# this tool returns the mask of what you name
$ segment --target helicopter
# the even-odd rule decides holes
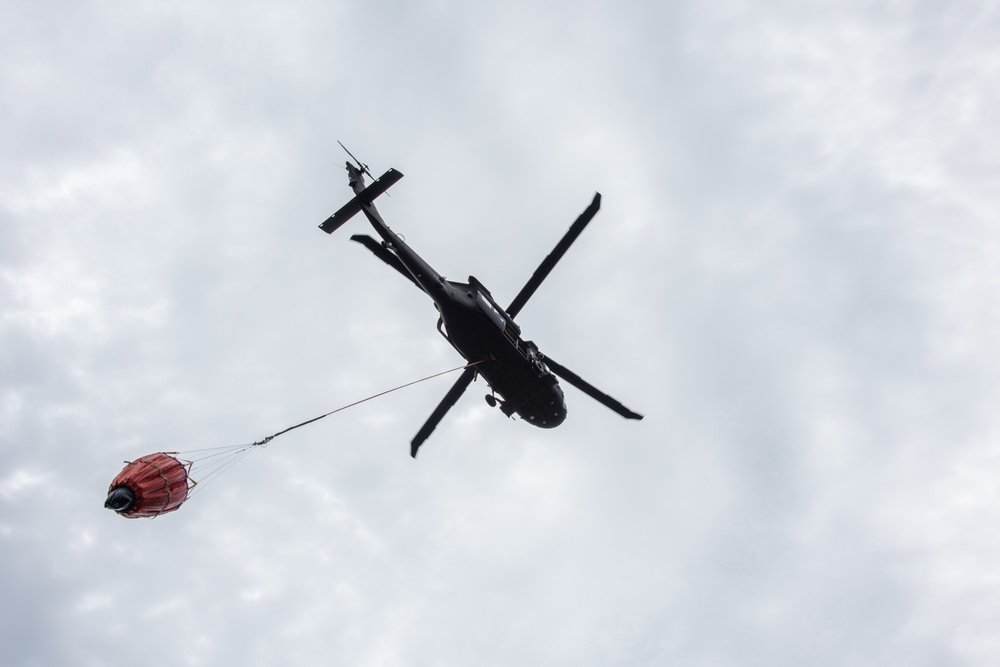
[[[345,162],[350,184],[355,196],[319,226],[330,235],[361,211],[382,241],[360,234],[352,235],[351,240],[362,244],[378,258],[401,274],[432,299],[439,313],[436,330],[470,363],[411,441],[411,456],[415,458],[418,450],[478,374],[484,377],[492,392],[485,397],[488,404],[510,417],[516,414],[527,423],[540,428],[555,428],[565,421],[567,413],[564,395],[558,381],[559,377],[626,419],[641,420],[644,416],[631,410],[540,351],[535,343],[522,337],[520,327],[513,320],[600,208],[601,195],[597,192],[592,201],[507,307],[500,307],[491,292],[471,274],[466,283],[448,280],[433,268],[384,222],[373,203],[404,175],[392,167],[377,178],[341,144],[354,162]],[[369,186],[365,182],[365,174],[374,180]]]

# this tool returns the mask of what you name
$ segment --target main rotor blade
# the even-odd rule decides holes
[[[474,378],[476,374],[476,368],[468,367],[463,373],[441,401],[421,428],[411,442],[411,457],[415,458],[418,450],[423,443],[430,435],[447,412],[457,401]]]
[[[362,244],[380,259],[408,279],[420,290],[424,291],[416,280],[405,267],[398,257],[388,250],[381,244],[373,238],[366,235],[356,234],[351,237],[351,240]]]
[[[615,412],[628,419],[642,420],[644,416],[629,409],[615,399],[599,390],[565,367],[557,363],[548,356],[543,356],[544,363],[558,376]]]
[[[600,209],[601,193],[596,193],[591,203],[577,219],[552,251],[542,262],[529,280],[517,295],[506,311],[513,319],[521,309],[583,230]]]

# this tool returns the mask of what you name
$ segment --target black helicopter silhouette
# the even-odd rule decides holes
[[[563,255],[599,210],[601,198],[599,192],[505,310],[500,307],[486,287],[471,275],[466,283],[447,280],[415,252],[383,221],[373,202],[404,175],[391,168],[369,185],[365,185],[364,174],[372,175],[368,168],[344,148],[357,165],[346,162],[350,185],[356,196],[319,226],[327,233],[332,233],[359,212],[363,212],[381,239],[381,243],[367,235],[353,235],[350,239],[360,243],[430,296],[439,312],[437,329],[468,362],[477,364],[467,367],[410,443],[412,457],[473,380],[477,373],[485,378],[492,391],[485,399],[509,417],[516,413],[528,423],[541,428],[554,428],[564,421],[567,413],[564,396],[556,375],[625,418],[641,420],[644,416],[634,412],[541,352],[532,341],[524,340],[514,319]]]

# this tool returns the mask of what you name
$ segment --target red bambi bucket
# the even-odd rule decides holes
[[[153,517],[177,510],[187,499],[190,485],[188,471],[189,465],[165,453],[155,453],[140,458],[127,464],[111,483],[105,507],[112,509],[127,518]]]

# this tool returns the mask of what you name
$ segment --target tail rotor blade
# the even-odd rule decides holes
[[[343,143],[338,140],[338,143],[341,147],[354,161],[358,166],[358,168],[361,172],[369,174],[367,175],[373,179],[374,179],[367,165],[363,163],[354,156],[346,147]]]
[[[457,401],[474,378],[476,374],[476,368],[468,367],[441,401],[421,428],[411,442],[411,457],[415,458],[418,450],[434,430],[448,411]]]
[[[542,262],[529,280],[517,295],[506,311],[513,319],[552,270],[557,263],[599,210],[601,199],[600,193],[596,193],[591,203],[577,219],[553,250]]]
[[[629,419],[639,420],[644,419],[642,415],[631,410],[615,399],[599,390],[565,367],[559,364],[545,355],[544,363],[558,376],[623,417]]]

